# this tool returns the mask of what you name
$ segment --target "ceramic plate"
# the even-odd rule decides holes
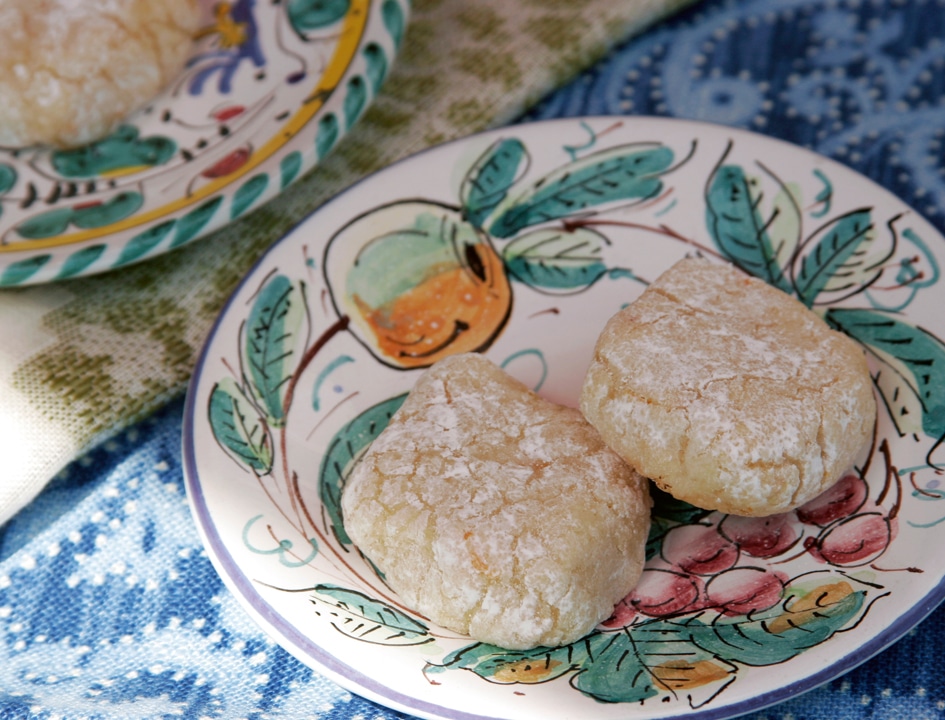
[[[676,120],[596,117],[510,127],[438,147],[379,172],[333,200],[278,242],[242,283],[211,333],[188,394],[184,445],[187,486],[198,525],[222,578],[262,626],[297,657],[353,690],[396,709],[431,718],[717,718],[737,715],[793,696],[841,674],[900,637],[941,601],[944,563],[935,527],[945,518],[940,441],[945,432],[945,333],[939,275],[945,243],[932,226],[886,191],[838,164],[791,145],[742,131]],[[878,432],[861,463],[825,495],[789,514],[752,521],[657,498],[646,572],[637,588],[594,633],[564,648],[513,652],[478,644],[434,625],[402,605],[350,543],[342,523],[338,499],[353,462],[384,426],[426,365],[454,351],[479,350],[546,398],[574,406],[594,342],[606,320],[677,260],[689,254],[731,262],[781,288],[864,347],[879,402]],[[381,333],[378,316],[410,305],[415,326],[389,320]]]
[[[0,287],[62,279],[116,268],[171,250],[222,226],[275,196],[330,151],[373,99],[392,62],[404,29],[409,5],[408,0],[356,0],[273,3],[248,0],[214,3],[206,1],[204,22],[185,70],[170,88],[104,140],[68,152],[43,149],[0,150]]]

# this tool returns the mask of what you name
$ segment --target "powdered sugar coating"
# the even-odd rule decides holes
[[[760,516],[787,511],[818,495],[849,469],[872,434],[876,412],[871,380],[862,349],[786,293],[728,266],[701,259],[687,259],[677,263],[650,285],[640,298],[610,319],[601,335],[582,392],[581,409],[609,444],[641,473],[678,498],[701,507],[739,515]]]
[[[482,641],[513,649],[561,645],[579,638],[612,613],[613,605],[633,589],[644,566],[650,504],[647,483],[606,446],[577,410],[545,401],[478,354],[462,354],[439,361],[422,376],[399,411],[354,468],[344,490],[342,503],[346,532],[381,571],[405,604],[439,624]]]
[[[180,72],[189,53],[199,19],[198,0],[3,0],[0,4],[0,26],[3,30],[3,40],[0,44],[0,146],[17,147],[40,144],[66,147],[88,143],[108,133],[113,126],[153,97]]]

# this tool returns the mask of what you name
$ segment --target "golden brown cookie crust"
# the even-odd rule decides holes
[[[697,506],[739,515],[762,516],[787,511],[818,495],[850,468],[872,435],[876,411],[871,379],[862,349],[850,338],[829,328],[822,319],[786,294],[729,266],[694,258],[680,261],[651,284],[641,297],[611,318],[601,335],[582,390],[581,409],[611,447],[640,472],[678,498]]]
[[[614,605],[635,586],[644,565],[650,506],[647,481],[632,471],[603,441],[578,411],[542,399],[478,354],[463,354],[439,361],[422,376],[406,401],[354,469],[342,494],[345,529],[356,544],[380,569],[404,603],[440,625],[482,641],[513,649],[561,645],[578,639],[611,614]]]
[[[0,27],[4,38],[0,44],[0,146],[15,148],[38,144],[62,147],[81,145],[106,135],[114,125],[147,102],[180,72],[189,54],[199,19],[198,0],[5,0],[0,3]]]

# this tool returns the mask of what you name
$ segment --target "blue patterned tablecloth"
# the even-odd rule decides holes
[[[260,632],[224,587],[203,550],[184,496],[180,450],[181,400],[71,464],[36,501],[0,530],[0,718],[342,718],[370,720],[404,717],[346,692],[302,665]],[[596,114],[673,116],[733,125],[790,140],[841,161],[890,189],[945,230],[945,0],[711,0],[619,48],[592,70],[538,105],[526,119]],[[939,609],[898,643],[846,675],[804,695],[747,717],[776,719],[945,718],[945,610]]]

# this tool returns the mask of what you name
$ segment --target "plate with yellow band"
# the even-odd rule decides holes
[[[338,0],[330,3],[301,0],[273,4],[247,0],[211,3],[204,1],[203,20],[185,69],[165,91],[106,137],[87,146],[59,150],[48,148],[0,149],[0,288],[67,279],[118,268],[176,249],[240,217],[276,196],[328,154],[368,107],[388,73],[401,42],[409,12],[407,0]]]

